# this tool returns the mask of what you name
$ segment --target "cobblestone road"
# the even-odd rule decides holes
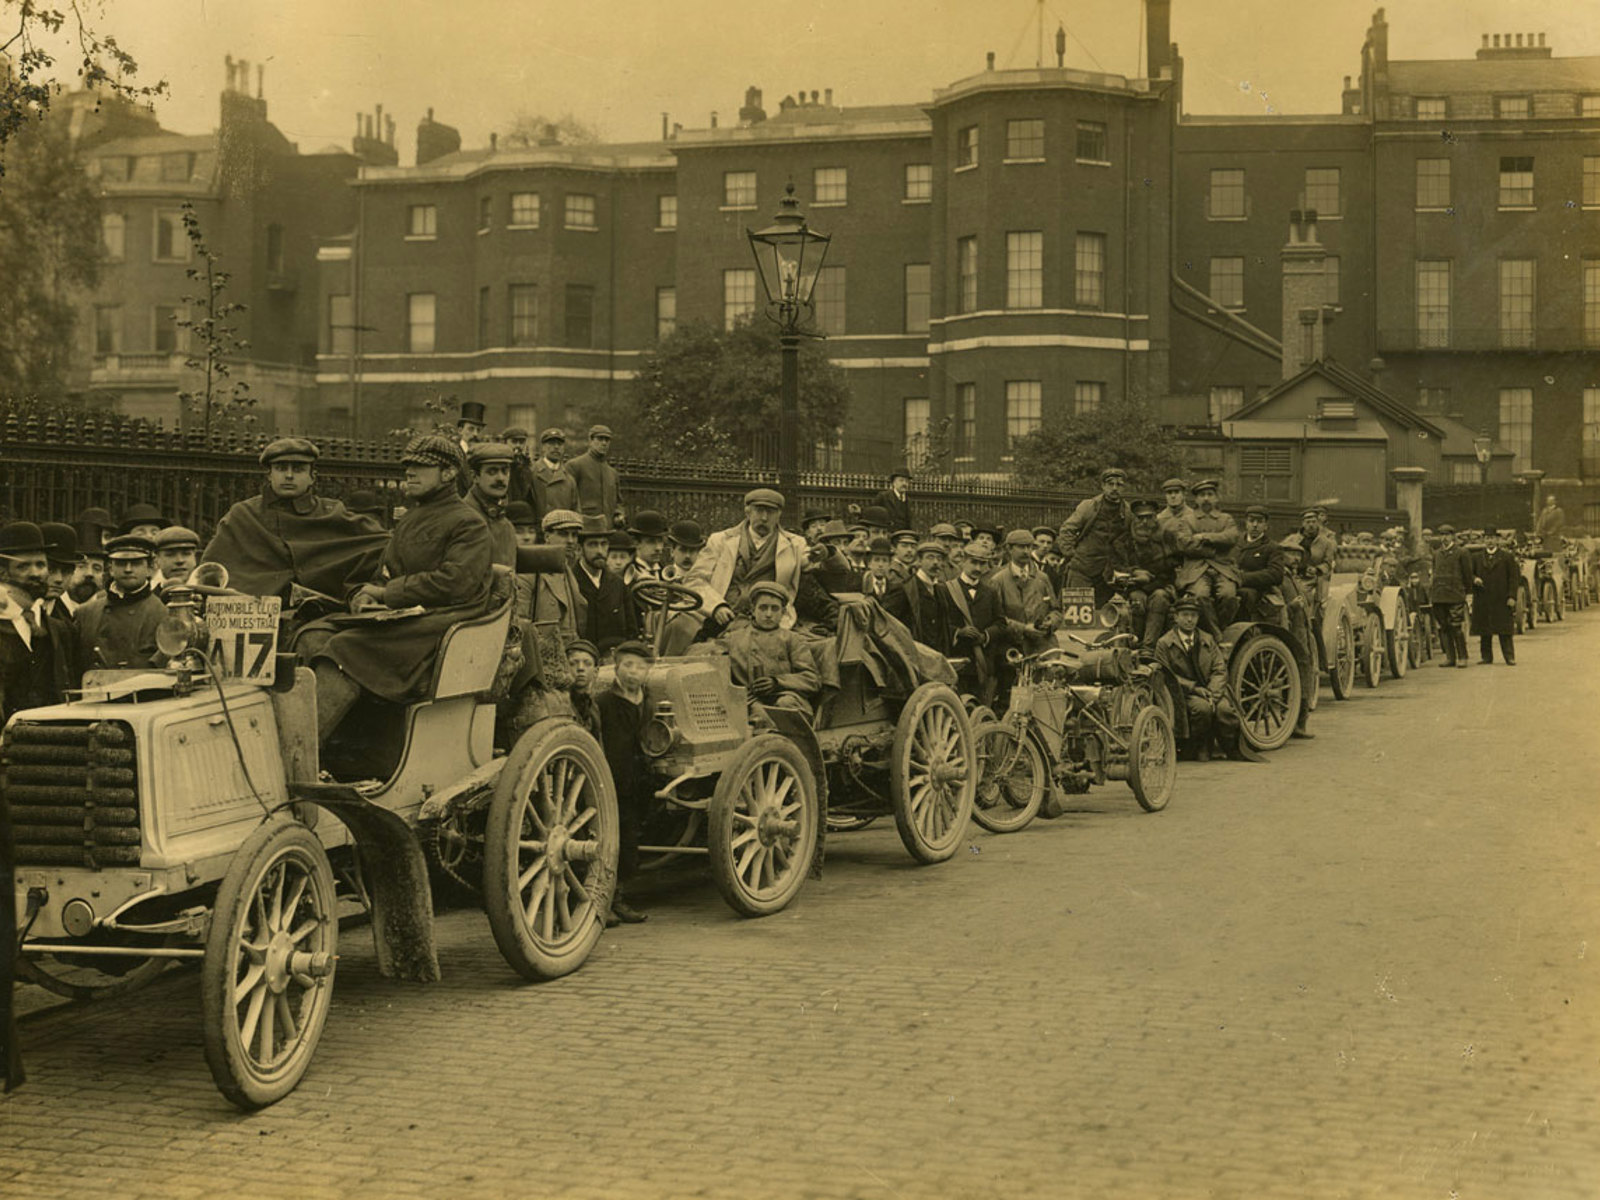
[[[1317,741],[1293,744],[1265,765],[1186,766],[1171,809],[1144,816],[1120,784],[1094,792],[1068,816],[1007,838],[977,833],[954,863],[914,869],[888,827],[833,839],[827,874],[787,913],[756,923],[733,919],[705,881],[659,896],[648,925],[612,931],[579,975],[547,986],[515,986],[479,914],[458,911],[440,919],[444,984],[414,988],[379,979],[365,930],[346,936],[333,1011],[315,1064],[298,1093],[263,1114],[240,1116],[213,1090],[201,1056],[196,978],[179,973],[122,1002],[45,1014],[25,1026],[30,1085],[0,1103],[0,1194],[8,1197],[416,1195],[818,1197],[1426,1197],[1493,1200],[1600,1195],[1596,872],[1600,619],[1582,614],[1519,641],[1520,667],[1421,671],[1316,714]]]

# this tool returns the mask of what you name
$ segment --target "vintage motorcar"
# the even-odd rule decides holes
[[[1414,629],[1412,606],[1407,596],[1409,578],[1402,578],[1398,565],[1380,547],[1340,546],[1329,585],[1322,626],[1335,696],[1342,699],[1350,695],[1349,659],[1343,652],[1347,632],[1353,633],[1355,671],[1368,688],[1377,688],[1386,666],[1391,677],[1401,679],[1412,665],[1410,645]],[[1348,617],[1349,631],[1342,627]]]
[[[813,713],[750,704],[745,688],[733,682],[730,658],[716,641],[700,643],[684,655],[656,659],[645,685],[651,716],[643,737],[661,805],[647,818],[645,855],[707,855],[715,883],[731,908],[745,916],[762,916],[781,910],[797,896],[808,874],[820,868],[824,831],[863,827],[878,816],[893,815],[903,844],[919,863],[943,862],[957,852],[977,790],[970,727],[960,699],[943,676],[954,676],[944,659],[919,651],[908,632],[872,599],[842,596],[837,634],[817,645],[825,686]],[[634,600],[651,614],[658,647],[664,626],[659,614],[698,612],[699,594],[675,584],[646,580],[633,585]]]
[[[485,907],[498,948],[524,979],[552,979],[580,967],[601,936],[615,884],[618,831],[615,789],[598,743],[571,719],[552,717],[530,727],[504,756],[493,749],[495,705],[487,698],[511,625],[509,603],[447,629],[426,699],[403,707],[365,701],[352,715],[366,759],[358,776],[318,750],[313,674],[277,649],[278,598],[237,597],[204,585],[170,590],[159,642],[171,665],[161,670],[91,672],[69,703],[15,713],[0,740],[0,781],[13,821],[20,977],[73,999],[91,999],[138,987],[176,959],[199,963],[205,1055],[218,1089],[243,1110],[269,1105],[291,1092],[309,1067],[329,1012],[338,957],[339,903],[350,898],[370,908],[379,968],[386,977],[436,981],[429,880],[415,829],[430,807],[473,795],[486,815]]]
[[[1146,653],[1132,650],[1132,634],[1111,632],[1094,640],[1067,633],[1078,653],[1057,645],[1029,655],[1013,647],[1006,656],[1017,673],[1003,717],[981,721],[975,732],[981,773],[973,819],[992,832],[1013,832],[1025,827],[1047,804],[1052,814],[1059,813],[1062,797],[1114,780],[1125,780],[1141,808],[1152,813],[1164,809],[1172,796],[1177,772],[1174,697],[1165,670]]]

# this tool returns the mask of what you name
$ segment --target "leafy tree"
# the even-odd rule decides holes
[[[133,57],[110,35],[97,32],[86,15],[91,0],[60,0],[59,6],[44,0],[0,0],[0,93],[0,177],[5,174],[11,140],[47,113],[53,97],[63,91],[63,83],[54,76],[57,50],[52,49],[64,41],[72,43],[80,61],[71,76],[77,86],[111,97],[146,103],[167,91],[165,81],[142,87],[131,82],[139,70]]]
[[[58,398],[64,395],[73,346],[75,309],[69,297],[73,289],[93,287],[98,277],[100,250],[99,201],[67,137],[64,120],[36,120],[13,134],[5,151],[12,169],[0,183],[0,323],[0,395]]]
[[[552,118],[520,109],[513,117],[511,125],[503,140],[508,147],[525,148],[538,146],[545,138],[548,127],[554,126],[559,145],[588,145],[600,143],[604,139],[599,127],[579,118],[569,111],[558,118]]]
[[[1151,408],[1137,398],[1128,398],[1104,405],[1094,413],[1061,417],[1013,442],[1014,476],[1034,486],[1096,489],[1100,470],[1107,465],[1117,465],[1128,471],[1131,490],[1155,491],[1166,478],[1182,472],[1182,453],[1170,430],[1160,424]]]
[[[225,294],[231,275],[219,267],[220,258],[206,245],[197,215],[191,203],[185,201],[182,211],[184,229],[191,246],[192,256],[200,265],[186,268],[185,275],[200,286],[200,294],[181,297],[191,315],[174,318],[177,326],[190,332],[190,353],[184,367],[200,375],[197,388],[177,393],[187,412],[200,418],[205,436],[210,437],[214,417],[229,422],[240,420],[249,425],[256,419],[247,411],[257,403],[246,381],[232,379],[233,360],[249,349],[249,343],[240,337],[232,318],[247,310],[245,305],[227,300]]]
[[[642,356],[630,393],[636,423],[633,430],[640,455],[703,463],[744,464],[760,457],[753,448],[775,443],[780,417],[781,360],[778,331],[767,322],[744,321],[728,332],[704,322],[686,322]],[[821,341],[808,339],[801,342],[799,361],[801,447],[831,442],[842,425],[852,397],[844,372],[829,361]]]

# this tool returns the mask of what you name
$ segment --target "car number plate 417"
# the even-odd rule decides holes
[[[208,630],[209,656],[221,675],[267,685],[274,683],[281,603],[279,597],[213,596],[206,601],[205,617]]]

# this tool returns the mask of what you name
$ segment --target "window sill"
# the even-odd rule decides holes
[[[1536,212],[1537,208],[1533,205],[1498,205],[1496,211],[1503,212]]]
[[[1092,166],[1110,168],[1113,164],[1108,160],[1075,158],[1074,162],[1078,165]]]
[[[1317,220],[1319,223],[1330,222],[1337,222],[1342,221],[1342,215],[1339,214],[1327,215],[1318,210],[1310,210],[1316,212]]]
[[[1415,206],[1414,211],[1418,213],[1454,214],[1454,210],[1453,206]]]
[[[956,174],[977,170],[978,162],[973,162],[956,166],[952,172]]]
[[[530,224],[508,224],[505,228],[509,231],[536,231],[542,227],[537,223]]]
[[[410,234],[403,236],[405,241],[410,242],[437,241],[437,235],[433,234],[415,235],[417,234]]]
[[[719,207],[719,211],[726,212],[753,211],[757,208],[757,204],[752,203],[748,204],[724,204]]]
[[[913,198],[903,198],[901,202],[904,205],[930,205],[932,201],[931,197]]]
[[[834,200],[828,201],[818,200],[814,200],[811,205],[812,208],[837,208],[846,207],[848,200]]]
[[[188,264],[190,260],[186,258],[174,258],[152,257],[151,261],[153,264],[166,265],[184,265]]]
[[[1046,158],[1042,156],[1036,157],[1009,157],[1002,159],[1002,165],[1017,165],[1040,164],[1046,163]]]
[[[654,228],[654,232],[659,233],[675,233],[677,226],[658,226]]]
[[[1247,215],[1229,216],[1217,216],[1208,214],[1206,220],[1216,222],[1232,222],[1241,223],[1245,222],[1249,219]]]
[[[595,225],[574,225],[568,224],[563,226],[564,230],[573,232],[590,233],[599,233],[599,228]]]
[[[492,232],[492,227],[481,227],[476,230],[477,236],[482,236]]]
[[[975,462],[975,455],[969,455],[957,455],[953,456],[953,461],[960,463],[968,463]]]

